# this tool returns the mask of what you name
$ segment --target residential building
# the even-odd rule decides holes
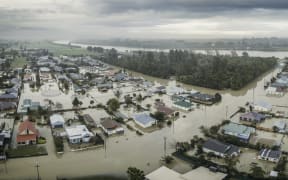
[[[52,128],[64,128],[65,121],[62,115],[58,114],[52,114],[54,115],[50,116],[50,124]]]
[[[17,141],[17,144],[22,144],[26,145],[31,144],[35,144],[37,143],[37,139],[39,136],[39,131],[35,128],[35,124],[28,120],[24,120],[24,121],[20,123],[18,130],[16,141]]]
[[[265,115],[255,112],[249,112],[245,113],[241,115],[240,116],[240,120],[252,122],[259,123],[265,120]]]
[[[230,122],[232,123],[226,124],[223,128],[223,133],[227,135],[235,136],[235,137],[239,138],[239,139],[247,142],[249,139],[251,135],[251,134],[255,133],[255,128],[246,126],[244,125],[234,123]]]
[[[152,125],[156,124],[157,120],[156,122],[156,119],[153,118],[146,112],[142,113],[141,113],[133,115],[133,120],[134,118],[135,123],[143,128],[147,128],[152,126]]]
[[[86,143],[90,141],[91,137],[93,137],[93,133],[90,132],[85,125],[76,125],[78,126],[70,127],[66,127],[65,129],[67,136],[68,139],[70,143],[74,144],[78,143],[82,143],[82,142]]]
[[[100,122],[99,126],[107,135],[111,135],[116,134],[124,133],[124,130],[119,123],[114,120],[113,120],[109,118],[105,118],[104,120]]]
[[[222,180],[228,175],[220,172],[218,172],[210,171],[210,170],[204,167],[201,167],[201,166],[188,172],[184,174],[179,173],[175,171],[164,166],[161,166],[161,167],[154,171],[146,175],[145,178],[148,180],[199,180],[197,179],[206,180]]]
[[[279,121],[276,121],[273,126],[273,130],[275,128],[278,132],[282,132],[282,133],[286,132],[286,122],[283,120]]]
[[[189,111],[193,109],[193,104],[189,102],[185,101],[177,101],[173,103],[173,107],[177,108],[182,110]]]
[[[253,105],[253,109],[254,111],[263,112],[268,112],[272,111],[272,105],[268,103],[263,101],[260,101],[254,104]]]
[[[281,151],[268,149],[265,148],[265,149],[260,150],[260,151],[257,158],[263,160],[265,160],[277,163],[277,161],[278,163],[281,157],[281,153],[282,155]]]
[[[206,153],[213,153],[218,156],[223,157],[229,157],[238,156],[240,154],[240,150],[239,147],[235,146],[235,145],[223,143],[217,140],[213,139],[208,139],[203,145],[203,151]]]
[[[280,96],[278,97],[283,96],[284,96],[284,92],[281,88],[277,87],[273,87],[269,86],[265,91],[267,96]]]

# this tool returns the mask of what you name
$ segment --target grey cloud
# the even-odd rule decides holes
[[[222,11],[237,9],[287,9],[288,7],[288,0],[85,0],[89,7],[95,7],[103,13],[122,13],[128,11],[155,10],[154,11],[183,11],[190,12],[188,11],[200,12],[207,11],[205,12]]]

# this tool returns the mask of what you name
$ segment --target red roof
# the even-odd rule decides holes
[[[32,141],[32,140],[36,141],[37,137],[37,135],[35,134],[32,134],[28,135],[19,135],[17,136],[17,140],[15,141],[19,142]]]
[[[30,122],[32,121],[26,120],[22,122],[19,126],[18,130],[18,134],[21,134],[24,130],[25,132],[27,128],[28,130],[33,132],[34,134],[38,135],[38,131],[35,127],[34,123]]]

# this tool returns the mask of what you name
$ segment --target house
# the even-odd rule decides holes
[[[266,102],[260,101],[254,104],[253,105],[253,109],[254,111],[263,112],[268,112],[272,111],[272,105]]]
[[[182,94],[186,92],[185,89],[184,89],[180,87],[175,86],[172,86],[168,87],[166,91],[169,96]]]
[[[12,93],[3,93],[5,94],[1,94],[0,97],[0,101],[7,102],[17,102],[18,100],[18,94]]]
[[[281,88],[277,87],[273,87],[269,86],[265,91],[267,96],[284,96],[284,92]]]
[[[29,107],[29,110],[38,110],[39,107],[41,107],[40,102],[36,102],[35,100],[35,102],[30,99],[24,99],[23,102],[22,106],[23,110],[28,110]]]
[[[225,157],[229,157],[238,156],[240,154],[240,150],[239,147],[235,146],[231,144],[229,144],[223,143],[217,140],[213,139],[208,139],[203,145],[203,151],[206,153],[212,153],[218,156]]]
[[[109,118],[105,118],[102,122],[100,122],[99,126],[107,135],[111,135],[116,134],[124,133],[124,130],[119,123],[114,120],[113,120]]]
[[[215,97],[214,95],[205,94],[198,92],[194,93],[190,93],[192,94],[188,96],[192,99],[192,100],[206,102],[214,101]]]
[[[70,143],[75,144],[85,142],[85,143],[90,141],[91,137],[93,137],[93,133],[90,132],[85,125],[76,125],[78,126],[70,127],[66,127],[65,129],[68,139]]]
[[[135,123],[143,128],[147,128],[152,126],[152,125],[156,124],[157,120],[156,122],[156,119],[152,118],[148,113],[144,112],[145,113],[141,113],[133,115],[133,120],[134,118]]]
[[[17,144],[22,144],[26,145],[31,144],[35,144],[37,143],[37,139],[39,136],[39,131],[35,128],[35,124],[28,120],[24,120],[24,121],[20,123],[18,130],[16,141],[17,141]]]
[[[257,157],[258,159],[265,160],[277,163],[277,161],[278,163],[281,157],[281,153],[282,155],[281,151],[275,150],[273,150],[265,148],[266,149],[261,149]]]
[[[87,126],[89,125],[91,127],[96,127],[96,123],[94,119],[88,114],[85,114],[82,116],[84,121]]]
[[[16,110],[17,106],[16,102],[0,102],[0,111],[3,111]]]
[[[286,132],[286,123],[283,119],[282,121],[276,121],[273,126],[273,129],[277,130],[278,132],[282,132],[282,133]]]
[[[226,124],[223,128],[223,132],[224,134],[234,136],[240,139],[240,140],[244,140],[246,142],[248,141],[251,135],[251,134],[255,133],[255,128],[246,126],[244,125],[234,123],[230,122],[232,123]]]
[[[255,112],[249,112],[245,113],[241,115],[240,116],[240,120],[245,121],[253,122],[258,123],[259,123],[265,120],[265,115]]]
[[[176,112],[174,110],[170,108],[165,106],[166,105],[154,105],[157,107],[155,107],[158,112],[162,112],[163,113],[167,116],[170,116],[174,114],[172,113]]]
[[[62,116],[59,114],[52,114],[54,115],[50,116],[50,124],[52,128],[64,128],[65,121],[63,117],[64,116]]]
[[[189,102],[185,101],[177,101],[173,103],[173,107],[183,110],[188,111],[192,110],[193,106],[193,104]]]
[[[120,112],[113,112],[113,114],[116,118],[120,118],[124,121],[127,121],[129,118],[124,114]]]
[[[146,175],[145,178],[148,180],[199,180],[197,179],[206,180],[222,180],[228,175],[220,172],[215,172],[208,169],[209,168],[201,167],[201,166],[197,168],[187,172],[188,173],[182,174],[177,172],[164,166],[161,166],[161,167],[154,171]]]

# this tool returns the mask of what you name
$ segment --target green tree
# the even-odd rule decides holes
[[[138,169],[135,167],[129,167],[127,171],[128,179],[131,180],[145,180],[145,176],[143,171]]]
[[[72,102],[72,103],[74,107],[78,107],[80,104],[80,102],[76,96],[73,101]]]
[[[256,178],[260,178],[258,179],[263,178],[264,178],[265,171],[259,166],[251,164],[250,167],[250,171],[252,176]]]
[[[108,99],[107,105],[109,110],[112,111],[116,111],[120,108],[120,104],[118,100],[114,98],[113,98],[109,100]]]

